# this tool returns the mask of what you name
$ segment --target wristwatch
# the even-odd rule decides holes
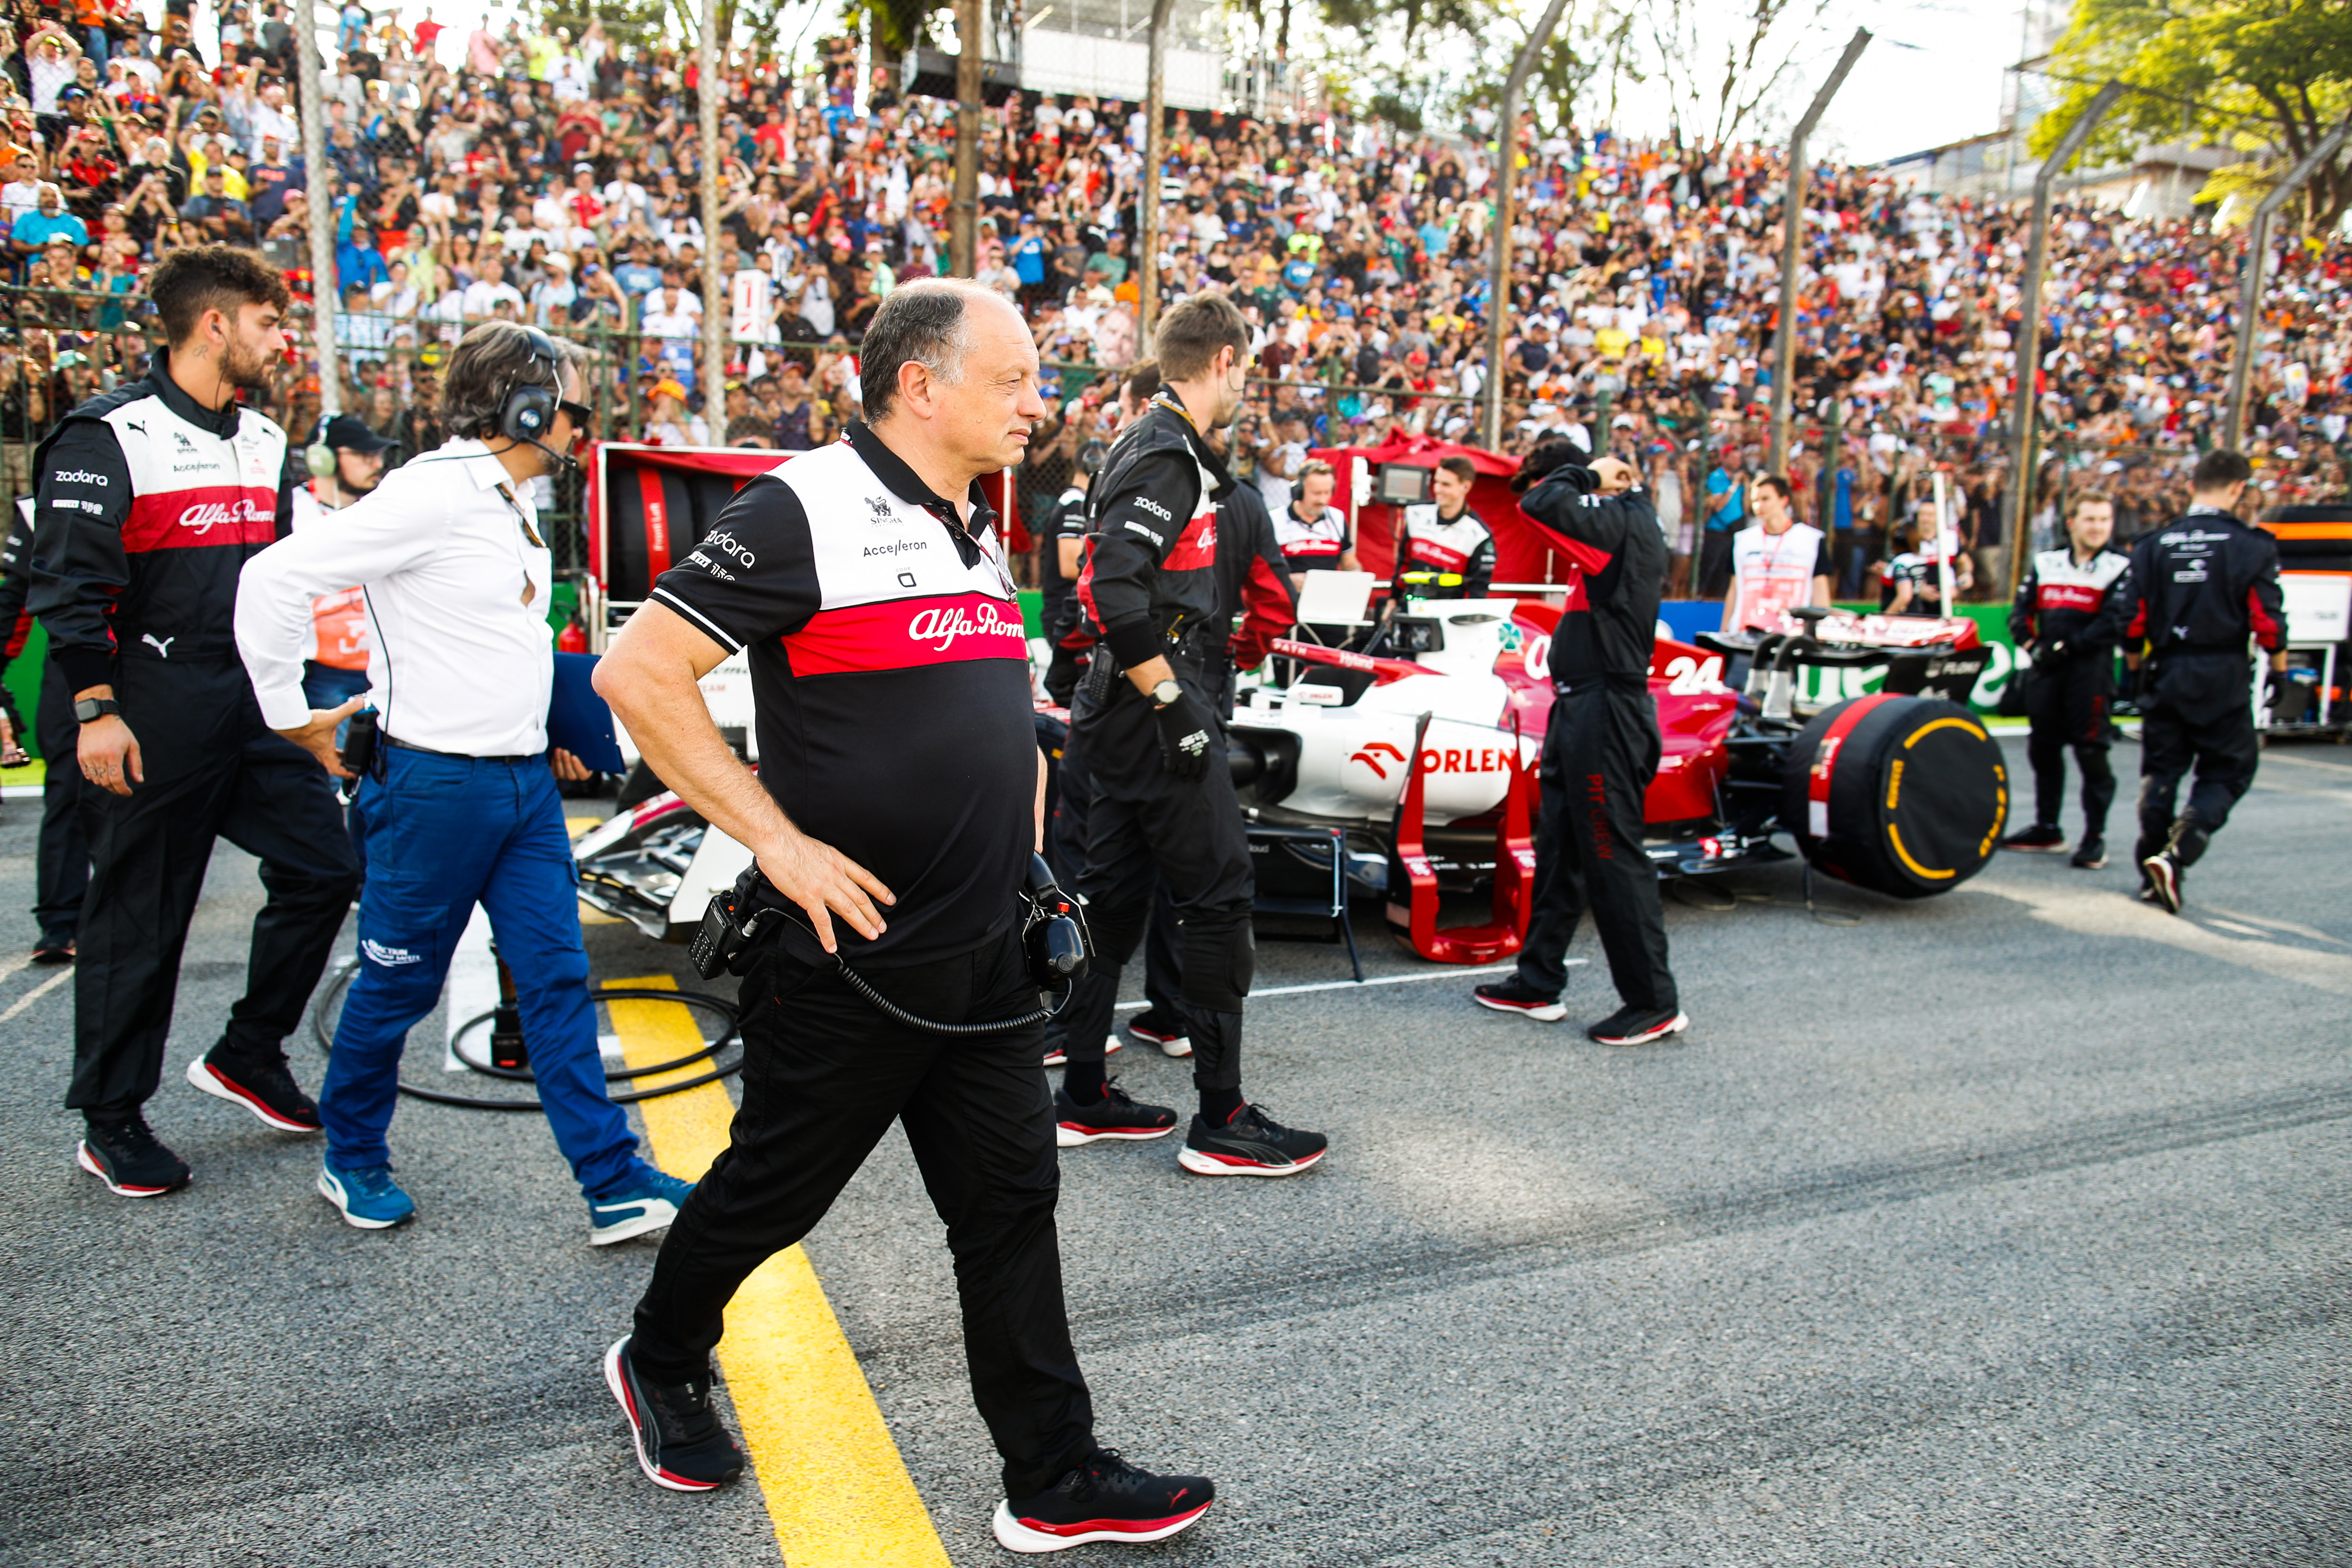
[[[74,705],[75,717],[81,723],[86,724],[103,716],[120,714],[120,703],[110,698],[78,700]]]
[[[1164,709],[1181,699],[1184,692],[1181,684],[1172,679],[1159,681],[1152,689],[1150,695],[1155,707]]]

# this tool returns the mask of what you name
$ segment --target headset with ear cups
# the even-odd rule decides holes
[[[304,457],[307,469],[314,479],[325,479],[337,474],[339,466],[337,451],[326,442],[327,433],[333,416],[322,413],[317,424],[312,440],[305,448]]]
[[[549,385],[535,384],[519,380],[503,394],[499,415],[499,433],[513,441],[538,446],[552,426],[560,397],[562,357],[552,340],[538,328],[520,325],[533,361],[545,363]]]

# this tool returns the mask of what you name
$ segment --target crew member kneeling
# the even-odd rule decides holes
[[[743,487],[692,554],[666,573],[599,668],[596,681],[660,777],[719,828],[751,847],[763,876],[810,923],[774,920],[752,948],[742,992],[743,1092],[730,1140],[671,1227],[630,1333],[606,1352],[605,1378],[632,1426],[641,1468],[659,1486],[704,1491],[738,1477],[742,1457],[711,1406],[709,1363],[727,1304],[748,1274],[810,1231],[895,1120],[900,1121],[954,1255],[974,1397],[1004,1462],[995,1535],[1013,1551],[1046,1552],[1088,1541],[1157,1541],[1196,1521],[1213,1497],[1207,1479],[1145,1474],[1095,1444],[1091,1400],[1070,1343],[1054,1219],[1059,1169],[1039,1024],[1015,905],[1041,827],[1043,760],[1036,745],[1021,615],[979,480],[1021,460],[1032,424],[1045,416],[1034,346],[1016,310],[992,291],[965,281],[902,284],[875,315],[862,345],[867,424]],[[748,649],[763,763],[756,778],[737,760],[709,716],[697,679],[734,651]],[[948,1035],[887,1016],[842,973],[843,964],[904,1015],[981,1032]]]
[[[1586,468],[1581,451],[1564,440],[1538,447],[1525,459],[1517,483],[1528,488],[1521,507],[1575,568],[1550,647],[1549,672],[1556,690],[1540,756],[1542,802],[1533,915],[1514,977],[1475,990],[1480,1005],[1549,1021],[1563,1017],[1564,953],[1589,903],[1622,1007],[1586,1031],[1601,1044],[1638,1046],[1687,1027],[1669,966],[1657,878],[1643,848],[1643,796],[1661,759],[1661,730],[1646,681],[1667,554],[1651,501],[1630,465],[1605,456]]]
[[[360,966],[342,1010],[319,1104],[329,1143],[316,1184],[354,1226],[381,1229],[412,1218],[415,1205],[392,1179],[386,1135],[396,1104],[399,1063],[408,1029],[437,1004],[448,963],[478,901],[516,984],[536,1087],[557,1142],[589,1202],[592,1244],[609,1244],[666,1226],[689,1187],[641,1161],[625,1116],[607,1094],[578,919],[575,872],[554,774],[586,777],[577,759],[548,748],[545,722],[554,665],[546,616],[552,563],[530,496],[530,481],[562,460],[588,414],[562,348],[545,333],[510,322],[477,327],[459,342],[449,363],[442,411],[457,438],[258,555],[243,571],[236,596],[236,638],[266,721],[342,777],[333,735],[362,700],[315,711],[302,692],[314,598],[354,584],[364,591],[377,637],[369,651],[371,687],[381,705],[380,751],[357,796],[369,868],[359,916]]]

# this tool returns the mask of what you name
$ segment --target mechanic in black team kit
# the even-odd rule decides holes
[[[709,1363],[729,1300],[752,1269],[809,1232],[891,1125],[900,1121],[953,1253],[973,1395],[1004,1463],[995,1537],[1017,1552],[1169,1537],[1199,1520],[1214,1496],[1206,1479],[1140,1472],[1095,1443],[1092,1402],[1070,1342],[1056,1240],[1057,1156],[1017,898],[1037,842],[1043,783],[1021,615],[980,481],[1021,460],[1031,427],[1045,416],[1034,344],[1013,306],[970,281],[928,279],[901,285],[875,314],[862,345],[866,425],[743,487],[690,556],[664,574],[594,678],[662,780],[753,854],[764,879],[807,923],[778,917],[751,942],[742,994],[743,1097],[723,1151],[672,1222],[630,1334],[608,1350],[604,1367],[649,1479],[674,1490],[709,1490],[740,1476],[743,1458],[711,1405]],[[732,651],[750,658],[763,766],[756,777],[738,761],[714,724],[695,681]],[[844,969],[907,1016],[976,1033],[945,1034],[884,1015]]]
[[[1549,1021],[1564,1017],[1565,952],[1589,904],[1622,1006],[1586,1033],[1603,1045],[1640,1045],[1686,1028],[1669,963],[1656,874],[1643,848],[1643,795],[1660,763],[1661,734],[1647,677],[1667,558],[1652,502],[1629,464],[1605,456],[1586,468],[1582,450],[1559,440],[1528,453],[1514,483],[1526,492],[1520,506],[1574,568],[1550,647],[1549,671],[1556,693],[1543,742],[1534,910],[1516,975],[1475,989],[1480,1005]]]
[[[1043,685],[1055,705],[1068,707],[1084,661],[1084,646],[1071,647],[1063,641],[1080,626],[1075,584],[1083,563],[1084,539],[1087,531],[1087,490],[1107,453],[1103,442],[1088,440],[1076,454],[1070,483],[1057,500],[1054,531],[1043,544],[1039,558],[1040,605],[1038,624],[1055,648]]]
[[[2255,777],[2260,752],[2252,713],[2250,643],[2266,651],[2273,682],[2285,668],[2283,600],[2276,541],[2235,516],[2252,474],[2249,461],[2238,451],[2218,450],[2204,454],[2191,475],[2191,506],[2179,521],[2140,537],[2090,637],[2122,640],[2127,661],[2139,659],[2142,762],[2138,842],[2135,850],[2145,899],[2178,914],[2187,868],[2196,863]],[[2193,764],[2197,776],[2187,805],[2175,816],[2179,787]]]
[[[285,350],[286,283],[253,252],[215,246],[173,251],[143,280],[169,343],[144,376],[75,408],[39,449],[31,601],[75,700],[91,873],[79,932],[74,1076],[67,1101],[89,1124],[77,1162],[123,1197],[151,1197],[187,1184],[190,1169],[148,1130],[142,1108],[160,1083],[181,955],[217,835],[257,856],[268,900],[254,922],[247,993],[231,1010],[223,1039],[186,1068],[192,1086],[242,1106],[276,1131],[318,1133],[318,1111],[292,1079],[282,1047],[314,990],[358,884],[359,865],[328,777],[308,752],[268,729],[233,639],[234,605],[240,568],[291,526],[285,433],[236,399],[237,390],[263,384]]]
[[[1325,1137],[1276,1124],[1242,1095],[1239,1060],[1244,1002],[1254,974],[1253,871],[1213,692],[1230,622],[1220,622],[1215,526],[1218,503],[1234,484],[1202,432],[1231,422],[1244,394],[1252,329],[1224,295],[1186,297],[1163,314],[1154,337],[1162,390],[1118,438],[1094,488],[1088,557],[1078,595],[1101,638],[1073,710],[1072,731],[1092,778],[1082,879],[1097,956],[1066,1008],[1066,1066],[1055,1112],[1066,1130],[1076,1122],[1098,1135],[1154,1136],[1173,1128],[1172,1111],[1137,1104],[1108,1085],[1103,1055],[1123,969],[1142,936],[1156,874],[1166,882],[1181,930],[1182,997],[1200,1103],[1178,1162],[1199,1175],[1286,1176],[1309,1168],[1325,1154]]]
[[[1394,594],[1425,598],[1480,598],[1486,595],[1495,569],[1496,549],[1491,531],[1467,503],[1477,472],[1469,459],[1456,455],[1441,459],[1432,476],[1433,501],[1405,507],[1396,559]],[[1408,574],[1423,580],[1407,582]]]
[[[2036,811],[2032,826],[2003,839],[2002,848],[2054,853],[2067,847],[2060,823],[2065,787],[2065,752],[2071,745],[2081,771],[2084,832],[2071,864],[2094,870],[2105,866],[2104,830],[2116,788],[2108,758],[2115,657],[2113,636],[2093,636],[2108,593],[2128,566],[2128,557],[2108,547],[2115,518],[2111,500],[2088,491],[2075,498],[2068,521],[2069,545],[2035,554],[2010,612],[2009,625],[2015,646],[2032,650],[2026,698],[2031,727],[2028,755],[2035,778]]]

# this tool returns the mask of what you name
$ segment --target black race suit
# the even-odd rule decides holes
[[[1090,642],[1070,637],[1079,624],[1074,581],[1060,574],[1060,542],[1066,539],[1083,540],[1087,531],[1087,492],[1074,485],[1064,491],[1056,504],[1054,531],[1041,542],[1037,556],[1040,594],[1039,627],[1055,649],[1042,684],[1056,706],[1068,707]]]
[[[237,578],[244,563],[289,529],[285,435],[262,416],[232,403],[217,412],[201,406],[171,380],[160,352],[148,375],[78,406],[38,449],[31,606],[50,635],[50,658],[69,692],[110,684],[141,750],[143,777],[125,798],[91,786],[80,795],[92,868],[79,932],[75,1069],[67,1104],[99,1121],[132,1113],[158,1087],[182,952],[216,836],[257,856],[268,900],[254,922],[247,994],[231,1008],[224,1047],[234,1056],[269,1057],[301,1018],[357,888],[359,867],[328,776],[313,758],[264,725],[231,628]]]
[[[1066,1047],[1074,1063],[1101,1060],[1124,967],[1143,936],[1156,877],[1165,882],[1181,932],[1181,1001],[1194,1050],[1194,1085],[1202,1091],[1238,1089],[1243,1008],[1254,973],[1253,872],[1222,726],[1211,726],[1208,770],[1200,780],[1178,780],[1163,765],[1153,705],[1123,672],[1165,656],[1179,684],[1213,715],[1229,683],[1225,627],[1219,620],[1217,505],[1234,487],[1222,463],[1201,438],[1172,390],[1164,389],[1122,434],[1092,484],[1088,559],[1078,586],[1086,620],[1102,637],[1096,658],[1113,667],[1107,690],[1097,696],[1082,682],[1072,712],[1071,738],[1090,779],[1080,889],[1087,898],[1097,959],[1066,1010]]]
[[[36,900],[32,910],[43,946],[57,947],[75,942],[89,878],[89,853],[79,817],[81,795],[89,787],[79,770],[76,755],[79,727],[73,714],[71,694],[55,659],[44,663],[36,721],[39,748],[46,763],[43,806],[37,859]],[[20,507],[0,557],[0,627],[7,628],[4,667],[19,657],[33,618],[26,605],[30,587],[31,528]],[[22,721],[11,706],[11,715],[21,734]]]
[[[2065,751],[2071,745],[2082,773],[2085,840],[2101,838],[2116,787],[2107,754],[2116,649],[2112,637],[2095,634],[2107,593],[2128,567],[2128,557],[2104,546],[2084,561],[2069,546],[2035,554],[2009,614],[2010,631],[2016,647],[2032,648],[2032,660],[2025,699],[2031,724],[2028,752],[2036,784],[2036,826],[2058,828],[2065,785]]]
[[[1627,1006],[1671,1014],[1678,1009],[1678,989],[1670,970],[1657,878],[1643,848],[1643,795],[1661,762],[1662,733],[1646,680],[1667,553],[1646,489],[1603,497],[1591,471],[1571,466],[1556,468],[1525,495],[1521,509],[1568,557],[1572,569],[1549,658],[1555,695],[1540,756],[1541,816],[1537,837],[1537,878],[1530,927],[1518,961],[1518,978],[1533,990],[1557,997],[1565,986],[1564,953],[1590,906],[1617,991]]]
[[[2129,568],[2110,591],[2096,632],[2147,649],[2141,675],[2142,774],[2137,863],[2169,847],[2182,867],[2193,864],[2254,779],[2260,752],[2252,721],[2250,643],[2273,652],[2284,647],[2284,613],[2274,538],[2222,511],[2194,508],[2185,518],[2136,541]],[[2193,766],[2197,776],[2186,809],[2176,812],[2179,785]]]

